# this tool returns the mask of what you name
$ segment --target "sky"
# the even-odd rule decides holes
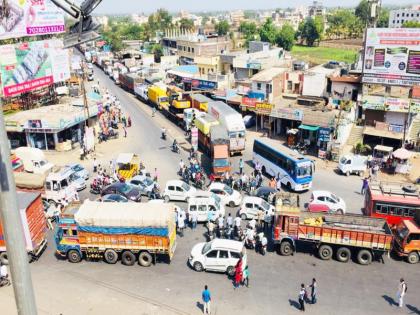
[[[94,14],[111,14],[144,13],[154,12],[159,8],[164,8],[172,12],[178,12],[183,9],[190,12],[205,11],[227,10],[244,9],[255,9],[262,10],[276,8],[285,8],[289,6],[308,5],[312,3],[312,0],[295,0],[291,1],[271,0],[211,0],[209,1],[197,0],[113,0],[102,0],[102,2],[95,10]],[[356,6],[360,0],[341,0],[337,2],[337,0],[325,0],[321,2],[326,6],[352,6]],[[407,0],[382,0],[383,5],[401,5],[409,3],[415,4],[417,1]]]

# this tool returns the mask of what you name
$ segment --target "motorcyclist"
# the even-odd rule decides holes
[[[261,232],[257,235],[258,239],[258,251],[263,255],[265,255],[265,253],[267,245],[268,242],[266,236],[265,238],[264,232]]]
[[[246,231],[245,235],[245,239],[247,244],[249,248],[254,248],[255,246],[255,231],[252,229],[248,228]]]
[[[162,127],[161,131],[161,135],[162,139],[166,139],[166,128],[164,127]]]
[[[176,139],[174,139],[172,146],[173,151],[176,152],[178,151],[178,144]]]

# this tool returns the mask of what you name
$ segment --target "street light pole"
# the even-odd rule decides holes
[[[36,315],[37,311],[29,266],[22,225],[18,209],[15,183],[10,160],[10,152],[4,120],[3,111],[0,109],[0,217],[4,231],[5,241],[7,245],[7,252],[13,284],[16,306],[19,315]]]

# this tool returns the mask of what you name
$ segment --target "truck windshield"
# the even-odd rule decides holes
[[[346,164],[347,159],[345,158],[347,157],[343,157],[340,159],[340,163],[342,164]]]
[[[228,159],[215,159],[213,162],[213,166],[216,167],[225,167],[229,166],[229,162]]]
[[[162,97],[160,98],[159,99],[160,104],[161,103],[168,102],[168,98],[166,97]]]
[[[409,232],[408,228],[404,226],[402,226],[398,231],[397,233],[401,240],[403,240],[408,236]]]
[[[213,241],[209,242],[208,242],[203,246],[202,253],[203,254],[207,253],[211,248],[212,242]]]

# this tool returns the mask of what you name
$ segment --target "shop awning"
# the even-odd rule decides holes
[[[364,129],[363,134],[366,135],[373,136],[381,138],[388,138],[392,139],[401,140],[403,139],[403,133],[399,133],[387,130],[380,130],[370,126],[366,126]]]
[[[318,126],[313,126],[302,124],[299,126],[299,130],[300,129],[311,131],[315,131],[319,130],[320,127]]]

